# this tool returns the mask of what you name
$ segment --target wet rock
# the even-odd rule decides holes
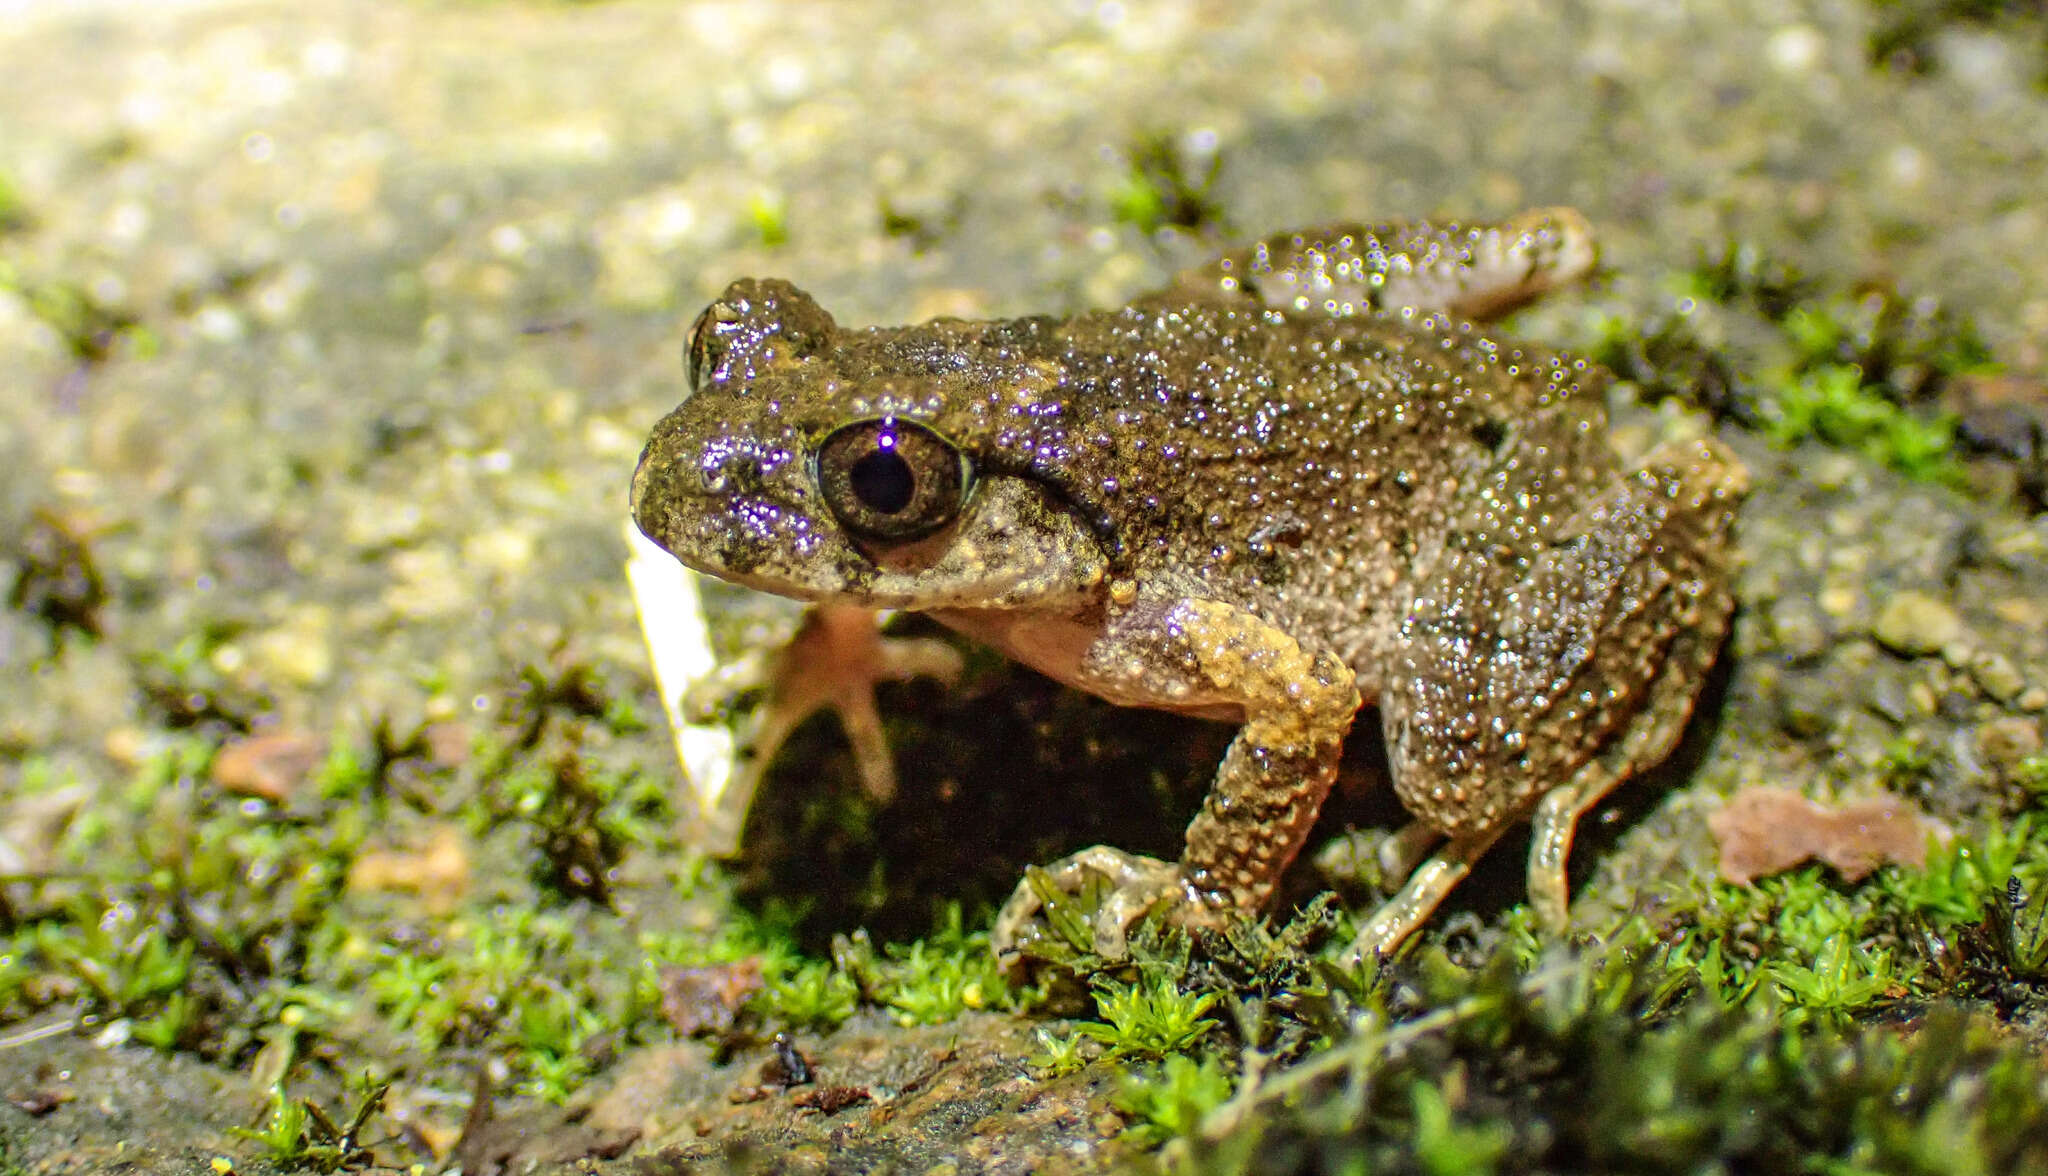
[[[1973,679],[1986,695],[2001,703],[2009,702],[2020,694],[2027,686],[2026,679],[2007,657],[1996,653],[1983,653],[1970,662],[1970,672]]]
[[[1923,592],[1909,590],[1896,593],[1883,603],[1872,626],[1872,635],[1879,644],[1892,652],[1909,657],[1925,656],[1941,652],[1946,647],[1963,644],[1968,636],[1962,619],[1949,604]]]
[[[1983,761],[2001,772],[2010,770],[2023,761],[2039,754],[2044,746],[2039,720],[2017,716],[2011,716],[1989,722],[1978,728],[1975,734],[1975,750]]]
[[[1786,734],[1801,738],[1821,735],[1832,727],[1844,703],[1835,684],[1822,678],[1806,675],[1788,675],[1776,696],[1776,719],[1779,726]]]
[[[1769,614],[1770,626],[1781,652],[1795,659],[1805,659],[1817,656],[1825,651],[1830,639],[1829,626],[1825,617],[1812,600],[1801,597],[1789,597],[1773,603]]]

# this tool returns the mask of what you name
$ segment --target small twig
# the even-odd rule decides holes
[[[1203,1121],[1201,1135],[1211,1141],[1228,1137],[1255,1107],[1282,1099],[1340,1071],[1350,1069],[1354,1083],[1364,1080],[1366,1067],[1383,1055],[1391,1054],[1415,1040],[1497,1008],[1503,1000],[1503,995],[1473,995],[1414,1019],[1376,1032],[1364,1033],[1344,1045],[1294,1066],[1265,1083],[1248,1080],[1233,1097],[1210,1113]],[[1517,984],[1516,992],[1525,996],[1542,991],[1578,968],[1576,961],[1565,960],[1533,973]]]
[[[81,1016],[73,1016],[52,1023],[28,1029],[0,1038],[0,1052],[28,1045],[49,1038],[76,1031],[88,1023],[88,1018]]]

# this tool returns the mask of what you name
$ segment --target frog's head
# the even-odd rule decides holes
[[[989,405],[1017,400],[1013,389],[989,390],[986,375],[972,364],[933,361],[986,325],[945,322],[892,331],[840,331],[816,301],[784,281],[750,280],[735,283],[696,320],[687,349],[691,394],[655,427],[633,478],[632,510],[639,529],[689,567],[736,583],[796,598],[914,609],[1067,607],[1099,593],[1109,566],[1101,542],[1046,478],[1004,462],[985,442]]]

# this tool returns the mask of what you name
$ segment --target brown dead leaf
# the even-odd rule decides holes
[[[464,723],[454,720],[444,720],[427,725],[422,733],[427,748],[429,761],[437,768],[452,769],[462,766],[470,757],[473,739]]]
[[[1816,858],[1832,866],[1848,881],[1858,881],[1883,864],[1923,865],[1929,836],[1947,839],[1949,830],[1897,797],[1880,797],[1830,808],[1785,788],[1751,787],[1737,792],[1722,808],[1709,815],[1708,824],[1718,844],[1720,875],[1731,883],[1746,884],[1758,878],[1779,873]]]
[[[439,826],[424,849],[369,851],[358,856],[351,866],[347,880],[349,889],[356,893],[397,891],[417,894],[430,911],[443,912],[454,909],[466,892],[469,879],[468,853],[460,832],[450,825]]]
[[[747,999],[764,985],[759,958],[749,958],[734,963],[699,967],[665,966],[660,973],[662,1014],[678,1034],[686,1037],[705,1032],[718,1032],[731,1028]]]
[[[233,794],[259,798],[274,804],[283,804],[321,762],[328,752],[325,738],[300,731],[276,730],[262,732],[227,743],[212,760],[212,779],[222,789]]]

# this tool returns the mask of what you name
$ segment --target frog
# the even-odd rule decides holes
[[[817,605],[920,612],[1061,682],[1124,706],[1155,708],[1238,726],[1173,862],[1094,845],[1023,879],[992,926],[997,956],[1015,965],[1045,945],[1047,899],[1093,887],[1101,896],[1086,932],[1097,955],[1122,959],[1140,919],[1211,929],[1266,910],[1329,794],[1354,717],[1375,708],[1394,790],[1411,820],[1381,848],[1400,885],[1361,926],[1349,950],[1356,959],[1395,952],[1510,827],[1532,825],[1526,890],[1540,924],[1568,927],[1567,858],[1578,821],[1623,781],[1665,757],[1684,728],[1730,623],[1733,522],[1749,481],[1742,463],[1705,428],[1625,461],[1609,432],[1606,371],[1582,357],[1501,337],[1486,321],[1593,270],[1598,252],[1585,218],[1561,207],[1490,222],[1407,220],[1289,230],[1227,252],[1120,306],[1068,314],[848,328],[785,279],[736,280],[693,322],[684,355],[689,392],[653,429],[632,478],[632,515],[643,533],[690,569]]]

